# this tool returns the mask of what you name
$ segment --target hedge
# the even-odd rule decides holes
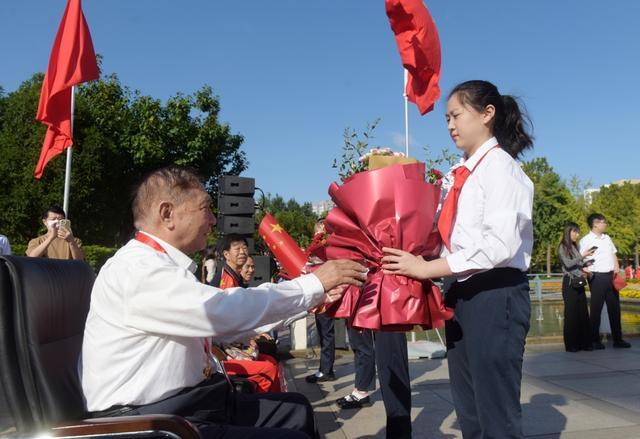
[[[82,248],[85,254],[85,259],[96,273],[98,272],[107,259],[114,255],[117,250],[117,248],[99,246],[100,245],[83,245]],[[27,244],[12,244],[12,254],[18,256],[26,256],[26,252]]]

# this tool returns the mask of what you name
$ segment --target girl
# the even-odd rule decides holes
[[[564,274],[562,284],[562,291],[564,302],[564,324],[563,333],[566,352],[576,352],[580,350],[593,350],[591,340],[591,329],[585,292],[586,278],[585,276],[588,272],[586,268],[587,264],[584,258],[592,255],[596,249],[587,249],[581,256],[576,243],[580,232],[579,227],[576,223],[568,222],[563,233],[563,237],[558,249],[558,254]],[[578,280],[583,280],[580,286]]]
[[[401,250],[386,248],[382,263],[386,273],[403,275],[418,279],[427,279],[450,276],[452,281],[446,296],[446,304],[454,309],[454,318],[445,324],[451,388],[459,424],[465,438],[495,437],[506,438],[522,437],[520,394],[524,345],[529,326],[530,309],[529,286],[525,273],[528,269],[533,242],[532,217],[533,185],[515,159],[534,144],[528,130],[528,120],[513,97],[500,94],[494,85],[486,81],[468,81],[456,86],[449,96],[446,115],[449,132],[455,144],[464,153],[461,162],[452,170],[454,181],[441,210],[438,226],[444,245],[441,258],[429,262]]]

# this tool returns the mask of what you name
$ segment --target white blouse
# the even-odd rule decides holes
[[[459,281],[467,280],[473,274],[499,267],[510,267],[525,271],[529,268],[533,243],[532,211],[534,186],[519,164],[506,152],[500,148],[494,148],[498,143],[494,137],[486,142],[469,158],[454,167],[464,166],[473,171],[466,181],[460,193],[455,221],[451,236],[451,253],[443,248],[443,253],[452,271]]]

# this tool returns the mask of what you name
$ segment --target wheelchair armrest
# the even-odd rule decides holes
[[[86,419],[76,424],[72,424],[55,427],[50,432],[52,437],[101,436],[116,433],[168,432],[176,435],[181,438],[190,439],[200,439],[201,437],[197,428],[189,421],[179,416],[171,415],[142,415],[138,416],[129,416]]]

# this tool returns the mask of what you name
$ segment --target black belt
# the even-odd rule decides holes
[[[451,296],[455,296],[455,298],[461,298],[470,297],[483,291],[516,286],[521,284],[527,281],[526,274],[520,270],[515,268],[506,267],[502,268],[496,268],[476,274],[464,281],[457,281],[452,284],[447,293],[447,299]]]

